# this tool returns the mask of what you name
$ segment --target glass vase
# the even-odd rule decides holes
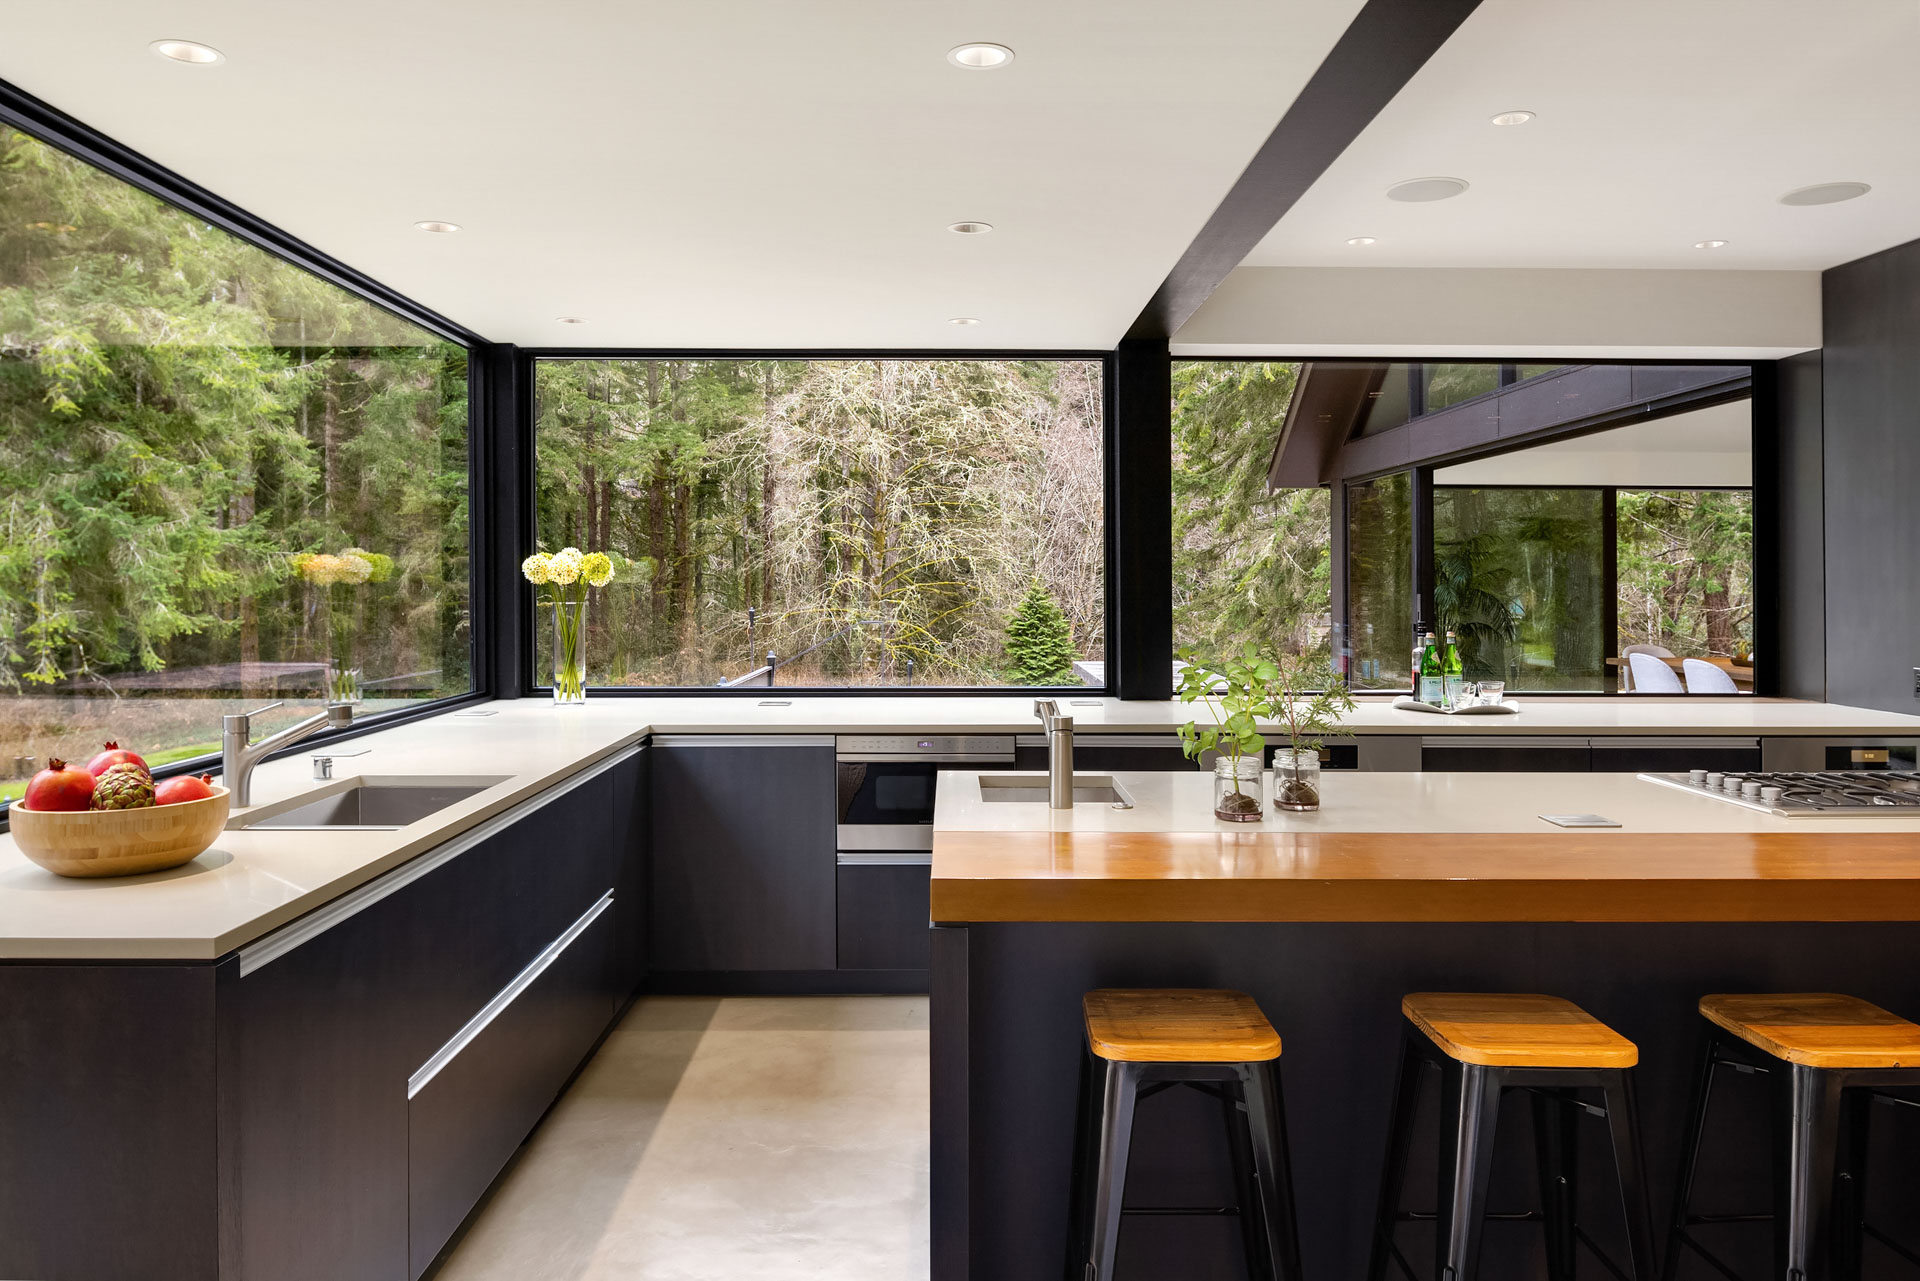
[[[561,706],[581,706],[586,700],[585,659],[586,625],[586,601],[584,594],[578,601],[549,602],[548,607],[552,615],[553,634],[552,657],[553,662],[552,691],[554,704]]]
[[[1221,821],[1236,822],[1260,822],[1263,816],[1262,769],[1258,756],[1223,757],[1217,757],[1214,766],[1213,805],[1215,817]]]
[[[363,700],[363,674],[361,668],[348,666],[338,660],[329,662],[327,676],[326,701],[331,704],[360,704]]]
[[[1318,750],[1298,750],[1290,748],[1278,748],[1274,753],[1273,803],[1276,809],[1288,811],[1311,811],[1319,809],[1321,801],[1321,760]]]

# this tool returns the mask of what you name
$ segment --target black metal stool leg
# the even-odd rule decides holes
[[[1692,1193],[1705,1131],[1717,1058],[1712,1033],[1702,1034],[1698,1061],[1687,1118],[1682,1160],[1676,1185],[1673,1211],[1662,1273],[1663,1281],[1676,1281],[1681,1255],[1685,1248],[1686,1221],[1691,1212]]]
[[[1425,1062],[1415,1042],[1403,1031],[1402,1050],[1389,1126],[1367,1281],[1385,1281],[1392,1258],[1395,1235],[1425,1069]]]
[[[1834,1245],[1834,1273],[1837,1281],[1862,1281],[1864,1265],[1865,1218],[1867,1185],[1867,1163],[1871,1113],[1874,1097],[1870,1088],[1843,1091],[1841,1110],[1841,1146],[1832,1230]]]
[[[1249,1277],[1260,1277],[1264,1260],[1271,1281],[1271,1261],[1267,1259],[1261,1221],[1258,1182],[1256,1178],[1245,1083],[1241,1082],[1238,1090],[1231,1085],[1223,1085],[1220,1094],[1233,1175],[1245,1266]]]
[[[1260,1200],[1261,1215],[1270,1273],[1281,1281],[1303,1281],[1282,1093],[1276,1063],[1263,1062],[1244,1065],[1241,1071]]]
[[[1574,1281],[1578,1238],[1575,1231],[1578,1113],[1559,1097],[1559,1091],[1535,1090],[1530,1097],[1535,1142],[1541,1212],[1545,1227],[1547,1275],[1550,1281]]]
[[[1828,1276],[1830,1230],[1836,1156],[1840,1130],[1841,1090],[1838,1074],[1795,1064],[1775,1072],[1775,1276],[1790,1281],[1816,1281]]]
[[[1082,1281],[1090,1251],[1089,1238],[1092,1217],[1093,1173],[1098,1156],[1102,1081],[1095,1056],[1083,1046],[1080,1061],[1076,1116],[1075,1157],[1071,1180],[1069,1236],[1064,1275],[1066,1281]]]
[[[1497,1069],[1449,1060],[1443,1065],[1440,1159],[1440,1199],[1436,1235],[1436,1281],[1476,1281],[1500,1101],[1503,1077]]]
[[[1082,1281],[1108,1281],[1113,1275],[1119,1237],[1139,1073],[1136,1064],[1109,1061],[1105,1063],[1102,1109],[1091,1211],[1088,1255]]]
[[[1609,1072],[1603,1088],[1621,1208],[1626,1231],[1631,1275],[1635,1281],[1653,1281],[1656,1255],[1650,1208],[1645,1187],[1639,1123],[1632,1071]]]

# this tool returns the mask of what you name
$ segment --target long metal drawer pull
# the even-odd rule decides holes
[[[411,1100],[449,1063],[549,968],[575,940],[589,928],[595,919],[612,905],[614,894],[610,889],[585,913],[530,963],[418,1069],[408,1080],[407,1097]]]
[[[566,779],[373,880],[240,949],[239,974],[245,977],[426,875],[539,810],[645,751],[644,744],[618,752],[584,771]]]

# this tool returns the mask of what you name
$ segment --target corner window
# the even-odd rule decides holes
[[[1105,686],[1104,366],[1091,360],[551,358],[536,363],[537,541],[547,551],[569,546],[610,555],[615,579],[592,594],[587,617],[587,682],[597,686],[763,688]],[[551,627],[541,625],[537,673],[551,672]]]
[[[220,715],[273,700],[352,694],[368,714],[470,690],[467,351],[17,130],[0,126],[0,667],[0,801],[17,798],[30,772],[54,756],[85,762],[112,738],[157,766],[218,753]],[[265,717],[269,731],[312,711],[292,705]]]

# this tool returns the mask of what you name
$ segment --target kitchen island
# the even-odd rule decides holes
[[[1384,1144],[1403,993],[1424,990],[1538,991],[1572,998],[1641,1046],[1641,1094],[1656,1222],[1664,1223],[1698,1022],[1693,1003],[1710,991],[1844,991],[1913,1016],[1920,996],[1920,819],[1784,819],[1619,774],[1330,774],[1322,811],[1242,825],[1214,821],[1206,775],[1115,774],[1133,809],[985,803],[974,775],[943,774],[934,843],[933,1200],[935,1278],[1055,1278],[1063,1265],[1082,993],[1095,987],[1232,987],[1254,994],[1279,1032],[1306,1268],[1311,1277],[1362,1276]],[[1171,1102],[1141,1114],[1129,1201],[1150,1205],[1226,1204],[1216,1121]],[[1130,1217],[1122,1250],[1124,1275],[1239,1276],[1233,1220]],[[1717,1209],[1766,1206],[1764,1129],[1735,1103],[1725,1150],[1743,1157],[1714,1174]],[[1490,1235],[1486,1276],[1536,1275],[1538,1231],[1517,1226]],[[1617,829],[1558,829],[1540,813],[1599,813],[1622,823]],[[1529,1204],[1529,1178],[1513,1177],[1495,1200]],[[1507,1177],[1531,1173],[1518,1148],[1501,1161]],[[1875,1196],[1913,1193],[1888,1177]],[[1883,1132],[1912,1123],[1893,1117],[1875,1122]],[[1594,1209],[1603,1241],[1613,1225]]]

